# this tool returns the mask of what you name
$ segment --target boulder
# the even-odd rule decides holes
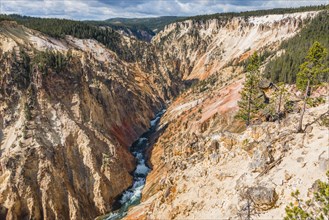
[[[320,170],[325,171],[329,170],[329,159],[327,158],[319,158],[319,164]]]
[[[264,211],[273,208],[275,204],[278,199],[278,196],[274,188],[269,188],[262,186],[255,186],[257,187],[252,187],[248,188],[246,192],[247,198],[249,198],[252,202],[253,204],[256,209]]]
[[[261,172],[265,169],[267,165],[274,161],[270,147],[271,148],[270,146],[266,147],[262,146],[254,150],[252,157],[252,161],[249,164],[249,168],[250,168],[252,172]]]
[[[325,171],[329,170],[329,162],[328,153],[325,151],[323,151],[318,157],[318,163],[321,171],[327,172]]]

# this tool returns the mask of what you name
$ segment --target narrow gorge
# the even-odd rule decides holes
[[[149,157],[148,153],[151,146],[149,146],[153,144],[150,139],[156,139],[158,134],[157,126],[162,116],[166,110],[164,109],[157,113],[154,119],[150,121],[150,129],[141,136],[130,148],[132,155],[136,158],[136,162],[137,166],[132,174],[133,178],[133,182],[132,186],[125,191],[118,197],[113,206],[114,211],[109,214],[105,216],[99,217],[99,219],[114,220],[121,219],[127,215],[129,208],[139,204],[142,197],[142,191],[145,185],[147,175],[150,171],[150,167],[146,164]]]
[[[70,24],[73,28],[58,37],[52,36],[53,33],[32,28],[33,22],[25,23],[24,19],[0,17],[0,219],[110,219],[244,219],[248,216],[247,205],[252,200],[255,219],[283,218],[293,190],[299,189],[304,199],[309,195],[316,179],[325,180],[325,171],[329,169],[329,136],[326,122],[313,123],[313,118],[327,117],[328,95],[328,81],[324,82],[311,91],[320,103],[311,103],[304,120],[313,126],[304,133],[295,133],[294,129],[299,117],[302,95],[294,84],[287,84],[286,89],[294,105],[284,119],[272,122],[261,115],[248,127],[236,117],[246,72],[246,64],[254,52],[259,53],[262,59],[261,72],[271,78],[270,72],[273,68],[269,65],[287,52],[282,46],[295,37],[304,36],[304,30],[315,22],[323,21],[327,25],[320,30],[329,34],[327,9],[280,13],[273,13],[211,17],[192,17],[169,23],[148,42],[102,27],[94,29],[93,25],[63,21],[63,30]],[[80,26],[90,28],[89,35],[95,30],[100,31],[98,36],[87,38],[78,36]],[[268,85],[261,93],[270,98],[275,94]],[[44,19],[49,27],[57,20]]]

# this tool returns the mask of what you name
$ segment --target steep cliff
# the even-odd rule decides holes
[[[195,21],[191,20],[170,25],[162,32],[154,38],[153,43],[168,49],[163,51],[163,56],[173,63],[172,68],[177,68],[185,80],[204,79],[179,95],[170,106],[161,121],[159,129],[159,136],[150,154],[150,164],[153,169],[147,178],[146,185],[143,192],[143,203],[131,209],[127,219],[180,219],[247,218],[248,198],[253,200],[252,216],[261,219],[282,218],[285,206],[293,200],[290,194],[296,189],[300,189],[304,198],[308,196],[308,191],[316,179],[325,179],[325,170],[329,169],[327,157],[328,153],[328,126],[320,123],[314,126],[305,134],[295,134],[295,126],[299,116],[297,112],[290,114],[281,124],[264,122],[260,118],[257,124],[246,129],[244,124],[234,118],[244,79],[242,61],[255,51],[271,51],[271,55],[264,60],[264,64],[274,57],[279,55],[284,51],[276,51],[281,42],[297,34],[307,20],[314,17],[318,12],[294,13],[293,14],[250,17],[245,20],[239,17],[227,20],[223,23],[219,20]],[[328,100],[323,104],[308,111],[307,123],[327,111]],[[329,96],[325,87],[321,87],[317,93],[321,98]],[[289,87],[289,94],[296,94],[294,87]]]
[[[180,74],[185,79],[204,79],[227,66],[235,65],[244,60],[255,51],[274,51],[282,41],[295,35],[305,23],[315,16],[319,12],[304,12],[291,14],[243,17],[240,17],[205,20],[188,20],[181,22],[171,24],[153,38],[152,42],[162,50],[162,56],[171,63],[172,70]]]
[[[151,156],[152,171],[147,180],[142,204],[132,208],[127,219],[149,219],[214,219],[221,218],[248,219],[248,209],[252,218],[259,219],[280,219],[284,217],[286,206],[295,199],[290,194],[297,189],[301,192],[301,199],[309,199],[314,189],[314,182],[319,179],[325,182],[326,178],[325,173],[329,168],[328,149],[328,124],[322,123],[329,118],[328,112],[323,121],[312,125],[304,134],[296,133],[296,125],[299,118],[299,113],[292,113],[280,123],[268,122],[259,123],[245,129],[243,125],[235,122],[230,113],[222,114],[224,106],[219,108],[218,113],[202,123],[214,103],[205,101],[194,107],[191,105],[177,116],[178,103],[169,108],[162,121],[162,134],[154,146]],[[323,104],[308,110],[307,117],[305,123],[311,123],[316,118],[328,111],[328,100]],[[234,98],[226,93],[237,86],[234,82],[227,90],[222,90],[222,97],[216,99],[227,107],[233,102]],[[327,88],[323,88],[318,92],[323,97],[328,97]]]
[[[0,91],[0,138],[1,144],[0,175],[0,204],[8,219],[91,219],[110,210],[113,199],[132,184],[131,173],[135,167],[134,159],[127,149],[150,126],[149,121],[165,104],[175,93],[177,80],[172,81],[171,76],[158,70],[155,61],[151,59],[143,60],[152,56],[151,50],[146,55],[140,54],[140,62],[128,63],[120,60],[116,54],[94,40],[83,40],[68,36],[64,39],[55,39],[11,22],[3,21],[0,25],[1,71],[0,80],[1,84]],[[132,46],[137,42],[125,39],[126,44]]]
[[[147,179],[141,204],[131,209],[127,218],[154,218],[165,219],[188,218],[245,218],[245,193],[256,201],[255,212],[263,218],[281,216],[292,189],[296,187],[308,186],[317,178],[323,178],[328,162],[324,157],[327,135],[325,125],[317,125],[304,136],[291,133],[297,118],[297,113],[290,114],[281,124],[263,123],[246,129],[244,124],[234,118],[244,78],[244,61],[255,51],[269,54],[264,63],[285,51],[276,51],[283,41],[296,35],[304,25],[318,13],[313,11],[292,14],[240,17],[205,20],[188,20],[171,24],[153,38],[151,44],[124,36],[116,36],[118,44],[107,47],[93,39],[81,39],[71,36],[56,39],[13,22],[5,21],[0,23],[0,215],[10,219],[92,219],[109,211],[115,198],[133,183],[130,173],[135,169],[135,161],[127,148],[150,127],[149,121],[157,110],[168,107],[158,129],[158,135],[149,153],[149,164],[152,170]],[[310,110],[308,121],[323,113],[326,108],[324,104]],[[326,96],[325,89],[318,91],[319,96]],[[301,169],[286,170],[288,166]],[[267,196],[261,198],[257,197],[260,193]],[[291,87],[291,93],[297,92]],[[304,187],[303,196],[307,193]]]

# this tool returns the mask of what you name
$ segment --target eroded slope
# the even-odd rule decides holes
[[[134,168],[135,163],[127,148],[145,131],[149,128],[149,120],[153,117],[155,112],[163,108],[165,101],[175,94],[175,83],[168,74],[160,72],[154,60],[147,60],[149,65],[145,65],[141,55],[140,62],[128,63],[120,60],[116,54],[94,40],[83,40],[68,36],[64,39],[55,39],[11,22],[0,23],[1,72],[0,79],[0,139],[1,143],[0,192],[0,205],[8,219],[92,219],[109,211],[114,198],[133,183],[130,173]],[[126,38],[126,44],[133,45],[137,41],[131,42]]]

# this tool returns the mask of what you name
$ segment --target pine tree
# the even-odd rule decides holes
[[[276,86],[277,89],[274,94],[276,106],[277,106],[276,112],[279,122],[282,116],[282,112],[284,103],[287,101],[287,96],[288,92],[286,88],[284,83],[282,82]]]
[[[314,43],[309,50],[304,63],[300,65],[300,70],[297,75],[297,86],[301,91],[305,92],[304,99],[303,107],[297,130],[297,132],[303,132],[302,123],[303,123],[303,119],[306,108],[307,99],[311,96],[312,86],[320,82],[317,79],[318,75],[325,72],[328,72],[328,68],[326,69],[325,70],[324,59],[326,58],[327,52],[325,48],[317,41]]]
[[[249,63],[247,67],[246,79],[245,80],[244,86],[241,92],[240,91],[241,96],[241,100],[238,102],[239,108],[239,112],[237,113],[237,117],[243,119],[246,123],[247,126],[250,125],[250,121],[255,115],[261,107],[262,103],[257,100],[259,100],[260,92],[258,86],[260,79],[260,73],[259,69],[260,65],[260,59],[256,52],[251,56]]]

